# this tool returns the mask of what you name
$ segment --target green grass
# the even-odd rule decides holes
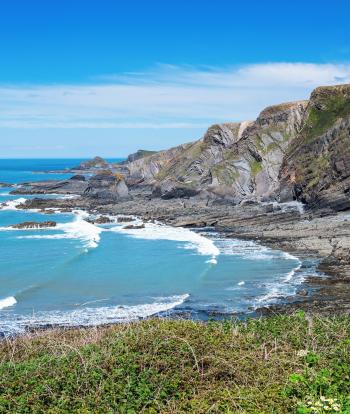
[[[317,97],[317,105],[314,105],[310,110],[308,118],[305,125],[303,133],[307,142],[310,142],[324,133],[330,128],[332,127],[336,120],[350,115],[350,89],[347,85],[341,88],[328,91],[327,89]]]
[[[255,160],[254,160],[250,162],[250,168],[253,176],[255,177],[262,169],[262,162]]]
[[[311,404],[321,404],[321,397],[334,398],[341,408],[338,412],[350,414],[350,317],[324,318],[315,316],[311,318],[299,313],[293,316],[281,316],[243,322],[233,321],[205,323],[156,319],[104,328],[48,331],[4,341],[0,345],[0,413],[234,413],[290,413],[337,412],[328,410],[311,411]]]

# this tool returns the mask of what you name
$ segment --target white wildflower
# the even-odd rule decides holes
[[[300,350],[297,352],[297,356],[300,357],[304,357],[308,355],[308,350]]]

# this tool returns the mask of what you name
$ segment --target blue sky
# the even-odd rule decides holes
[[[279,1],[150,1],[12,0],[0,4],[0,157],[86,157],[98,155],[113,157],[123,156],[139,148],[160,149],[199,138],[211,123],[255,118],[264,106],[284,101],[307,98],[311,90],[317,85],[350,82],[350,47],[349,2],[340,0],[328,1],[318,0],[285,2]]]

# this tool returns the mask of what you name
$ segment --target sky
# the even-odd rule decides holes
[[[80,0],[13,0],[0,2],[0,158],[65,158],[101,156],[113,158],[122,157],[139,149],[159,150],[200,138],[211,124],[254,119],[264,107],[282,102],[305,99],[316,86],[350,83],[350,2],[343,0],[245,1],[223,0],[152,1]]]

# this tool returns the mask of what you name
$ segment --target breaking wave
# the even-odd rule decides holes
[[[95,326],[112,323],[127,322],[153,316],[160,313],[168,311],[182,304],[189,296],[188,294],[158,298],[155,302],[146,304],[134,305],[125,305],[98,307],[87,307],[69,311],[54,311],[38,312],[29,316],[23,315],[13,315],[12,319],[7,319],[2,325],[3,334],[14,334],[23,333],[27,327],[35,328],[49,326]]]
[[[2,204],[0,208],[2,210],[17,210],[17,207],[21,204],[25,203],[27,199],[23,198],[17,198],[19,199],[10,200],[3,203]]]
[[[18,236],[18,238],[23,239],[51,239],[55,240],[60,239],[76,239],[81,240],[86,248],[96,248],[101,240],[100,234],[102,231],[102,229],[92,224],[85,220],[88,215],[87,213],[80,211],[74,211],[75,216],[76,216],[74,221],[66,223],[58,223],[56,227],[52,228],[40,229],[43,230],[62,230],[64,233],[52,234],[29,235],[27,236]],[[8,230],[10,229],[6,228]]]
[[[200,234],[185,228],[177,227],[173,227],[166,225],[150,223],[145,223],[145,227],[137,229],[126,229],[122,226],[116,226],[110,229],[113,231],[125,234],[135,238],[153,240],[168,240],[181,242],[185,243],[183,247],[186,249],[190,249],[195,250],[198,254],[212,257],[207,262],[214,264],[218,263],[216,258],[221,254],[219,248],[215,245],[214,241]]]
[[[17,302],[16,298],[12,296],[1,299],[0,300],[0,310],[5,308],[10,307],[16,304]]]

